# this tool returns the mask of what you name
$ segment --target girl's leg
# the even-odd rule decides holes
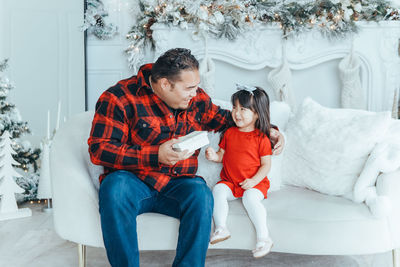
[[[220,227],[222,228],[226,228],[226,222],[229,210],[228,201],[231,201],[235,199],[231,190],[228,186],[222,183],[218,183],[220,184],[215,185],[213,189],[214,205],[214,212],[213,216],[216,229]]]
[[[214,210],[213,219],[214,217],[215,230],[210,238],[210,243],[215,244],[230,238],[230,232],[226,227],[226,223],[229,207],[227,202],[236,199],[233,195],[231,190],[226,184],[220,183],[215,186],[213,190],[214,204]]]
[[[247,212],[249,217],[253,224],[255,228],[257,236],[257,240],[261,240],[269,238],[269,234],[266,221],[267,216],[265,208],[261,201],[264,199],[262,192],[254,188],[252,188],[245,191],[242,200],[244,206]]]
[[[253,257],[258,258],[263,257],[269,253],[272,247],[273,243],[269,236],[269,234],[266,222],[266,212],[265,208],[262,203],[262,201],[264,198],[263,194],[258,189],[252,188],[253,189],[246,190],[243,196],[243,204],[255,228],[257,236],[257,241],[255,249],[253,251]]]

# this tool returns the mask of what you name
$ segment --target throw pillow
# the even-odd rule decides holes
[[[346,196],[352,198],[352,191],[368,157],[375,145],[383,139],[390,123],[390,112],[377,113],[359,110],[326,108],[306,97],[295,115],[288,123],[286,132],[287,136],[286,150],[283,162],[283,170],[282,177],[283,183],[312,189],[329,195]]]
[[[291,109],[289,105],[287,103],[279,101],[272,101],[270,104],[270,116],[271,124],[278,126],[279,130],[285,131],[287,124],[291,114]]]
[[[377,217],[385,217],[390,211],[390,202],[386,196],[378,196],[376,190],[376,183],[378,176],[382,173],[387,173],[395,171],[400,168],[400,148],[400,138],[399,134],[400,128],[400,120],[391,120],[390,126],[384,140],[376,145],[369,156],[361,173],[354,187],[353,193],[354,201],[359,203],[364,202],[368,205],[373,215]]]

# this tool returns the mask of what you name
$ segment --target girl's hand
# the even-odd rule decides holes
[[[258,184],[254,179],[246,179],[240,183],[238,184],[240,185],[242,189],[247,190],[251,188],[252,188]]]
[[[218,156],[214,149],[212,147],[208,147],[205,152],[205,155],[206,159],[210,160],[211,161],[216,161],[218,160]]]

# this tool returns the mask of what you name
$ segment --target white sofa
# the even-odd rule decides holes
[[[271,192],[265,203],[268,215],[268,225],[274,244],[273,251],[291,253],[321,255],[341,255],[378,253],[392,250],[396,262],[396,248],[400,248],[400,170],[392,173],[381,174],[377,181],[377,193],[388,197],[392,204],[392,210],[388,216],[381,218],[375,218],[364,203],[358,204],[344,198],[326,195],[302,188],[286,186],[277,191]],[[55,230],[62,238],[79,244],[80,267],[85,265],[85,246],[104,247],[98,210],[98,194],[90,176],[89,159],[87,141],[94,112],[85,112],[68,120],[57,133],[51,147],[51,165]],[[177,242],[179,220],[159,214],[148,213],[138,216],[138,234],[140,250],[174,250]],[[230,203],[230,211],[228,219],[228,226],[233,236],[226,241],[209,247],[223,249],[253,249],[255,242],[255,233],[241,202],[237,200]],[[157,242],[153,242],[156,235]]]

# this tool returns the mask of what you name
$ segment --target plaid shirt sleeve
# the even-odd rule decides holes
[[[158,155],[159,145],[149,145],[143,146],[136,144],[130,145],[128,141],[129,137],[129,124],[123,102],[113,92],[121,89],[118,85],[112,88],[117,90],[108,90],[101,95],[96,105],[96,110],[92,124],[91,132],[88,141],[90,158],[93,163],[114,169],[135,170],[143,169],[147,166],[151,166],[158,167]]]
[[[198,111],[198,115],[202,117],[200,119],[202,126],[203,130],[212,131],[222,131],[234,123],[231,117],[231,111],[223,109],[217,105],[213,104],[211,99],[203,90],[199,88],[198,93],[199,104],[197,105]]]

